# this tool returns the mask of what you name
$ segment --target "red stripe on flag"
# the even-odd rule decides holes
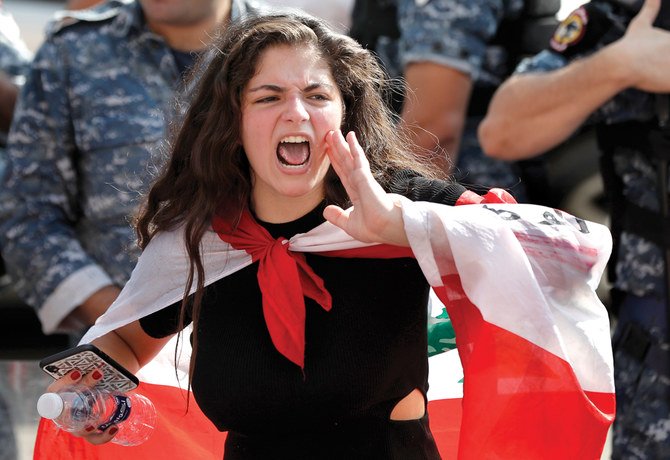
[[[410,248],[384,244],[375,245],[351,248],[339,250],[332,250],[320,252],[316,252],[316,254],[327,257],[348,258],[371,258],[380,259],[403,258],[415,258],[414,254]]]
[[[458,348],[464,371],[464,391],[462,423],[459,442],[459,459],[503,458],[526,459],[599,459],[614,415],[614,394],[586,393],[581,387],[569,363],[519,336],[485,321],[480,312],[465,296],[457,274],[443,279],[445,287],[434,288],[446,305],[456,333]]]
[[[184,392],[172,387],[148,384],[143,382],[141,386],[141,393],[152,399],[157,407],[160,422],[154,433],[144,444],[134,447],[125,447],[110,443],[98,446],[93,445],[82,439],[60,430],[50,420],[40,419],[33,460],[117,460],[121,458],[125,460],[144,460],[158,458],[165,460],[178,460],[189,458],[206,460],[223,458],[223,445],[225,441],[225,433],[219,433],[205,417],[192,399],[188,414],[184,416]],[[462,407],[462,399],[430,400],[428,406],[431,429],[441,455],[445,459],[456,459]]]
[[[223,456],[223,449],[225,434],[218,431],[199,409],[192,396],[186,413],[186,391],[171,386],[155,385],[143,382],[137,391],[147,396],[156,406],[158,414],[158,425],[149,439],[141,445],[132,447],[120,446],[112,443],[96,446],[89,443],[82,438],[76,437],[58,429],[50,420],[40,419],[34,451],[34,460],[147,460],[151,459],[172,460],[192,459],[205,460],[220,460]]]
[[[430,428],[441,456],[444,460],[455,459],[457,456],[462,413],[462,398],[454,399],[434,400],[428,401],[428,408]]]

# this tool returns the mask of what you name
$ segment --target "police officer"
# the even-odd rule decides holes
[[[516,74],[503,84],[496,94],[480,130],[482,145],[487,153],[497,158],[516,159],[535,155],[561,142],[586,123],[596,125],[602,157],[603,179],[612,205],[611,218],[615,246],[609,270],[614,286],[613,303],[618,319],[614,336],[617,415],[614,426],[613,459],[670,459],[670,359],[668,334],[668,265],[670,226],[668,222],[668,159],[670,152],[667,94],[670,90],[670,32],[666,31],[670,22],[670,5],[667,1],[649,0],[645,2],[592,0],[569,15],[557,29],[549,48],[519,66]]]
[[[92,323],[108,307],[130,275],[137,253],[129,220],[134,211],[137,196],[150,181],[150,156],[164,138],[169,120],[174,112],[174,97],[200,49],[204,49],[217,26],[257,10],[258,4],[249,0],[210,0],[158,2],[150,0],[113,0],[88,10],[66,12],[52,24],[45,41],[36,54],[18,103],[9,137],[7,165],[0,188],[0,247],[16,292],[27,303],[37,308],[44,332],[48,334],[58,330],[77,330]]]
[[[496,88],[513,70],[522,51],[523,33],[544,20],[552,20],[560,5],[559,1],[521,0],[508,1],[498,0],[357,0],[354,5],[350,35],[377,53],[392,78],[405,77],[407,92],[396,96],[393,104],[418,145],[417,155],[436,154],[435,163],[446,173],[455,173],[457,179],[475,189],[486,190],[492,187],[508,188],[520,202],[525,199],[525,192],[519,178],[520,174],[512,163],[488,158],[482,153],[476,135],[477,127]]]

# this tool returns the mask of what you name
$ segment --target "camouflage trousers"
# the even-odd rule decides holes
[[[665,302],[654,299],[627,296],[622,305],[619,322],[614,338],[614,367],[616,391],[617,412],[614,424],[612,460],[643,460],[670,459],[670,347],[665,332],[666,320],[658,321],[660,312],[665,316]]]

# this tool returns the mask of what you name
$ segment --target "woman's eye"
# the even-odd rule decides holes
[[[273,102],[279,99],[275,96],[267,96],[256,100],[256,103],[262,103]]]
[[[321,101],[326,101],[330,99],[325,95],[321,94],[316,94],[308,97],[310,97],[310,99]]]

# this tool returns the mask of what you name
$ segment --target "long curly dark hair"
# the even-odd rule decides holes
[[[220,212],[235,223],[249,203],[252,187],[249,164],[240,140],[241,114],[241,99],[245,86],[255,74],[257,65],[264,51],[273,46],[311,46],[327,62],[344,101],[344,117],[341,128],[343,132],[355,131],[369,161],[372,172],[383,187],[388,183],[393,171],[411,169],[429,177],[437,177],[437,171],[409,154],[408,137],[399,131],[395,117],[385,103],[391,87],[375,58],[351,38],[331,31],[322,20],[293,12],[252,17],[226,26],[200,65],[192,102],[170,144],[167,161],[150,190],[136,220],[136,230],[140,247],[144,249],[156,233],[182,226],[190,264],[180,322],[183,323],[188,294],[195,280],[197,289],[190,306],[194,327],[191,374],[197,346],[197,324],[203,292],[204,272],[199,244],[215,213]],[[326,177],[325,193],[327,202],[345,207],[350,204],[347,194],[332,167]]]

